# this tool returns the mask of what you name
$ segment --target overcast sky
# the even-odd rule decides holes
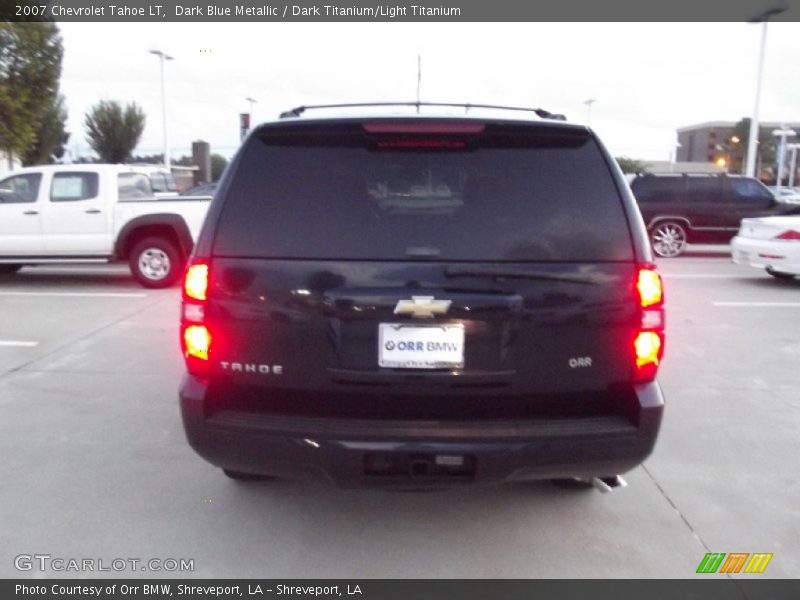
[[[422,100],[535,106],[566,114],[571,121],[586,121],[585,101],[593,98],[592,124],[615,155],[667,161],[678,127],[711,120],[736,120],[752,114],[761,26],[741,23],[705,24],[550,24],[274,23],[192,24],[61,23],[65,52],[61,85],[69,111],[70,149],[88,153],[82,118],[91,105],[102,99],[138,103],[147,114],[147,124],[137,154],[161,153],[163,142],[158,59],[147,51],[158,47],[176,58],[167,64],[168,123],[172,157],[189,154],[192,140],[210,141],[212,151],[231,156],[238,144],[238,113],[248,111],[247,96],[256,97],[255,121],[272,119],[282,110],[302,104],[415,99],[418,53],[422,55]],[[800,121],[800,23],[775,23],[770,24],[761,108],[761,120]]]

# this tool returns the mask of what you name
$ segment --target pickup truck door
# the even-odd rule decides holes
[[[41,202],[42,204],[42,173],[29,172],[10,176],[0,180],[0,258],[16,256],[35,256],[43,254]]]
[[[107,256],[112,254],[109,195],[116,193],[116,181],[110,182],[100,176],[105,174],[100,172],[86,171],[67,171],[53,173],[43,212],[42,229],[45,249],[49,255],[66,256]]]

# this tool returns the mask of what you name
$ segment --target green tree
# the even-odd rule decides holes
[[[40,164],[47,164],[63,157],[70,135],[66,130],[67,113],[63,96],[59,95],[54,102],[45,108],[34,142],[23,155],[22,162],[25,166]]]
[[[52,23],[12,23],[0,21],[0,149],[7,154],[10,168],[13,156],[24,156],[36,142],[40,127],[50,107],[57,103],[58,89],[63,53],[62,40],[56,25]]]
[[[142,109],[133,102],[123,108],[120,103],[113,101],[100,101],[86,114],[84,122],[87,140],[92,149],[99,155],[101,161],[111,163],[123,163],[128,160],[139,141],[144,129],[146,118]]]
[[[218,181],[221,177],[229,161],[223,156],[219,154],[211,154],[210,160],[211,162],[211,181]]]
[[[642,161],[625,157],[616,157],[615,159],[624,173],[637,173],[644,172],[648,164]]]

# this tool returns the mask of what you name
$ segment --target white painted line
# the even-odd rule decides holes
[[[18,292],[0,291],[0,296],[14,296],[37,297],[81,297],[114,298],[142,298],[147,297],[147,294],[141,293],[132,293],[80,292]]]
[[[28,341],[0,340],[0,347],[32,347],[37,346],[40,342]]]
[[[716,301],[712,305],[726,307],[800,307],[800,302],[738,302]]]
[[[76,275],[91,274],[129,274],[129,269],[124,267],[120,268],[98,266],[100,267],[83,266],[79,267],[73,266],[68,267],[54,266],[38,266],[33,270],[29,270],[24,273],[29,274],[54,273],[67,273]]]
[[[665,273],[661,272],[662,276],[669,278],[703,279],[738,279],[749,278],[745,275],[739,274],[676,274]],[[761,276],[760,274],[754,274],[750,277]]]

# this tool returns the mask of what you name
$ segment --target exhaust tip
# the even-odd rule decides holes
[[[627,487],[627,482],[622,477],[618,475],[606,477],[595,477],[591,479],[592,485],[602,493],[608,493],[619,487]]]

